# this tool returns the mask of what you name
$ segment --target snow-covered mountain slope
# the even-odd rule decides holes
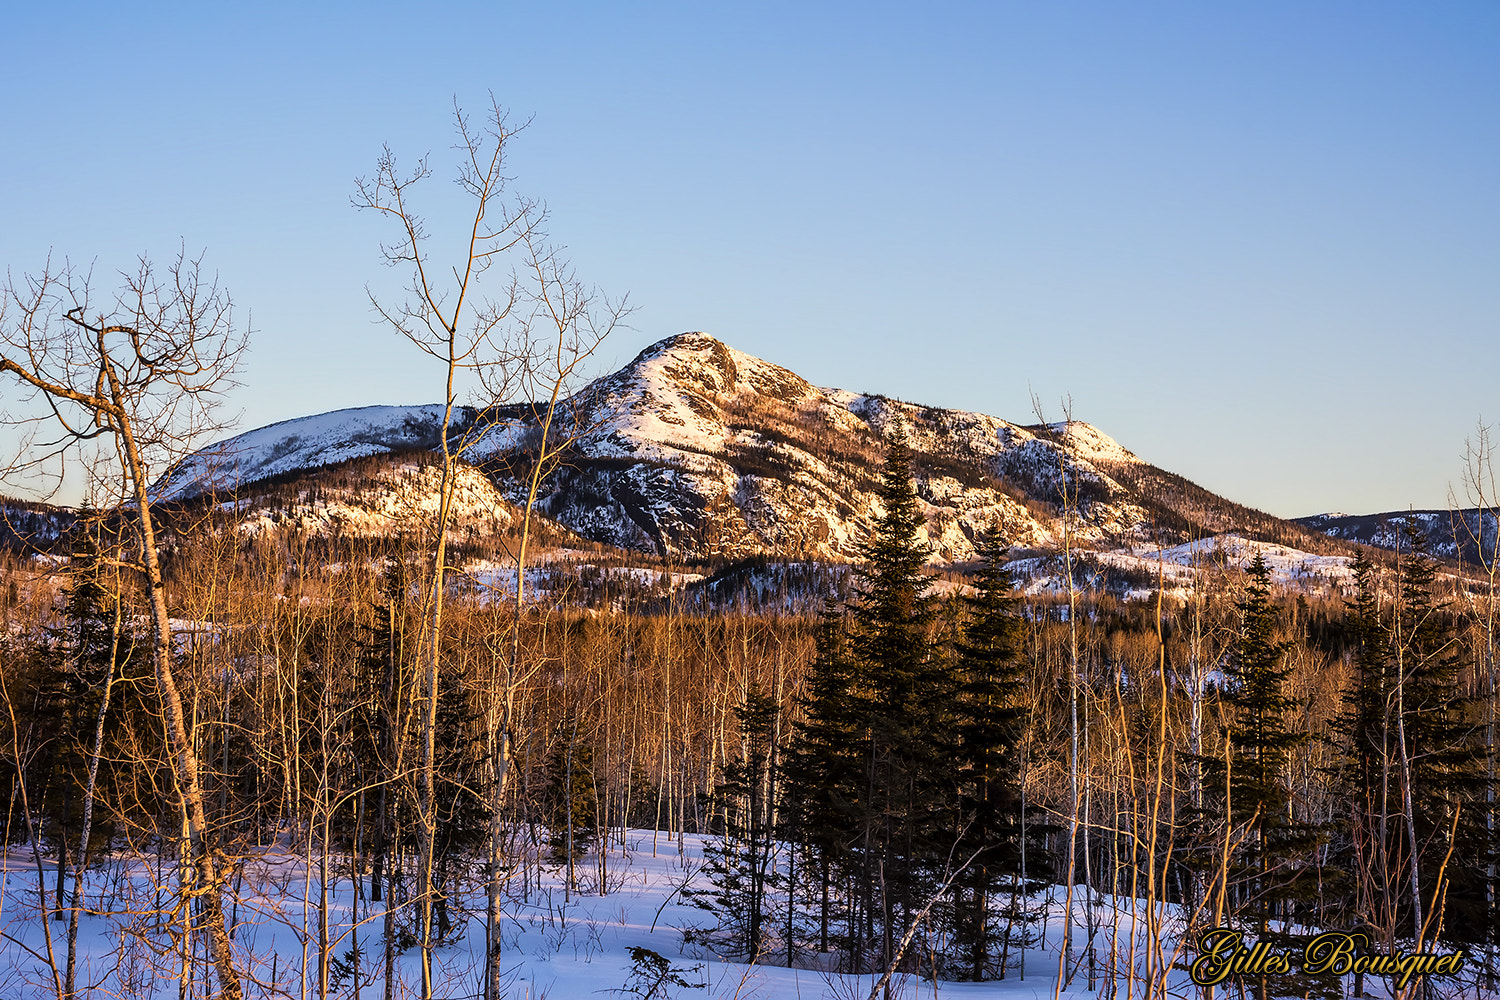
[[[0,551],[11,550],[26,554],[53,551],[64,538],[74,522],[74,511],[68,508],[0,496]]]
[[[767,551],[794,557],[853,558],[874,527],[886,434],[901,424],[913,449],[914,469],[927,516],[927,539],[938,562],[969,560],[979,533],[996,524],[1014,545],[1047,545],[1056,533],[1055,519],[1043,506],[1060,500],[1060,475],[1078,486],[1085,515],[1077,530],[1093,539],[1132,529],[1146,514],[1105,467],[1140,461],[1088,424],[1028,428],[982,414],[933,408],[813,385],[788,370],[728,347],[706,334],[690,332],[651,345],[622,370],[599,380],[575,397],[574,426],[581,429],[568,466],[558,474],[542,504],[543,512],[592,539],[678,557],[742,557]],[[481,441],[480,451],[503,469],[526,420],[518,410]]]
[[[419,537],[437,520],[440,468],[433,461],[397,460],[365,463],[363,467],[314,470],[309,476],[273,489],[247,491],[222,506],[236,515],[241,531],[251,535],[286,527],[314,535],[389,536],[403,533]],[[466,464],[458,468],[450,522],[460,536],[492,537],[506,532],[515,521],[515,509],[491,481],[478,470]]]
[[[1012,546],[1046,548],[1059,539],[1065,489],[1073,514],[1069,528],[1075,540],[1105,547],[1137,539],[1148,526],[1178,537],[1229,530],[1259,533],[1300,530],[1225,500],[1150,465],[1086,422],[1026,426],[976,412],[942,409],[813,385],[786,369],[735,350],[703,333],[686,333],[652,344],[621,370],[590,383],[568,400],[560,425],[577,438],[540,499],[540,512],[586,539],[676,559],[709,558],[730,560],[765,554],[797,559],[851,560],[871,536],[880,508],[877,494],[889,434],[899,426],[907,436],[935,563],[972,559],[979,535],[995,527]],[[182,499],[202,491],[205,482],[222,488],[360,456],[438,446],[437,407],[370,407],[290,421],[250,432],[194,455],[175,470],[161,494]],[[478,443],[467,452],[513,504],[523,499],[528,444],[537,433],[531,408],[516,405],[480,422],[471,410],[460,415],[463,428]]]
[[[1409,522],[1426,536],[1431,555],[1487,564],[1495,559],[1500,522],[1495,511],[1469,508],[1461,510],[1441,510],[1401,511],[1361,515],[1330,513],[1298,518],[1296,522],[1307,528],[1335,538],[1367,544],[1383,548],[1409,550],[1410,542],[1403,539],[1403,526]]]
[[[235,490],[238,486],[297,471],[335,464],[356,458],[398,451],[438,448],[443,410],[441,403],[415,406],[370,406],[340,410],[275,423],[217,443],[198,451],[172,469],[155,488],[157,498],[164,500],[180,499],[210,491]],[[459,429],[473,419],[473,412],[464,407],[458,414]]]

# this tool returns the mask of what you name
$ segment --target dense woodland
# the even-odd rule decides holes
[[[1072,587],[1022,599],[1013,592],[1000,540],[990,541],[964,592],[937,598],[916,536],[921,517],[903,442],[893,440],[881,485],[886,511],[844,602],[828,599],[821,614],[695,609],[662,590],[587,608],[561,594],[524,606],[458,577],[448,589],[429,699],[421,643],[431,637],[430,536],[371,542],[274,531],[247,536],[211,519],[177,524],[163,560],[172,627],[171,657],[207,812],[203,839],[222,866],[207,888],[183,867],[176,900],[120,901],[119,921],[189,960],[189,930],[245,893],[243,861],[277,845],[356,880],[385,913],[367,963],[442,944],[469,910],[528,896],[543,870],[564,870],[570,892],[610,892],[607,843],[646,828],[659,851],[687,832],[713,836],[709,864],[685,890],[706,912],[700,938],[721,953],[790,965],[830,956],[845,970],[910,969],[975,981],[1017,975],[1021,948],[1038,943],[1044,887],[1063,885],[1069,909],[1062,975],[1111,991],[1124,976],[1103,958],[1122,949],[1190,961],[1191,933],[1164,947],[1163,922],[1121,919],[1122,896],[1167,903],[1194,929],[1228,925],[1291,947],[1315,928],[1366,928],[1376,949],[1464,948],[1488,964],[1495,920],[1494,609],[1490,590],[1425,556],[1416,532],[1403,552],[1359,563],[1350,593],[1323,597],[1279,591],[1262,562],[1130,603]],[[138,576],[119,569],[129,518],[85,509],[68,540],[69,559],[10,561],[0,593],[0,782],[7,844],[33,851],[60,921],[77,911],[77,871],[125,856],[171,867],[189,857],[179,785],[151,660],[150,618]],[[1259,996],[1338,992],[1340,983],[1249,978]],[[1145,990],[1163,988],[1166,968],[1147,967]],[[319,969],[340,959],[325,939]]]
[[[394,1000],[398,955],[414,956],[423,1000],[447,994],[439,952],[459,934],[483,935],[482,968],[456,974],[486,1000],[505,996],[506,916],[560,875],[566,895],[616,892],[626,830],[650,831],[651,851],[681,851],[687,834],[710,838],[706,864],[679,888],[704,911],[691,943],[752,962],[978,981],[1025,975],[1026,952],[1057,955],[1056,987],[1165,998],[1204,929],[1226,925],[1286,948],[1318,928],[1362,929],[1379,952],[1465,949],[1467,989],[1493,991],[1496,911],[1495,557],[1474,571],[1434,563],[1414,531],[1398,552],[1361,559],[1348,592],[1282,590],[1263,561],[1130,581],[1133,600],[1089,586],[1091,557],[1076,544],[1099,482],[1071,473],[1063,451],[1038,450],[1037,483],[999,491],[1061,526],[1053,588],[1017,595],[999,533],[985,540],[962,588],[929,576],[913,474],[947,468],[933,453],[914,461],[898,426],[881,467],[875,445],[819,432],[813,454],[840,455],[878,485],[881,514],[850,573],[750,564],[726,568],[725,584],[768,570],[784,600],[711,601],[609,575],[533,588],[525,571],[549,530],[536,513],[586,426],[572,410],[583,365],[628,310],[582,284],[543,233],[539,203],[505,195],[504,147],[514,132],[498,105],[483,123],[455,111],[459,187],[475,210],[448,285],[429,285],[427,230],[407,199],[429,172],[425,158],[402,170],[387,148],[353,202],[393,227],[384,260],[411,276],[406,300],[373,304],[443,375],[445,406],[425,472],[434,492],[389,538],[270,519],[247,531],[233,503],[157,504],[160,478],[225,428],[215,415],[246,345],[226,292],[185,253],[161,269],[146,258],[107,296],[66,263],[6,281],[0,318],[0,371],[30,445],[3,474],[27,481],[81,458],[101,509],[80,511],[60,553],[25,551],[47,514],[19,506],[0,543],[0,792],[8,857],[30,862],[48,935],[45,953],[0,930],[59,1000],[88,991],[75,975],[80,914],[110,920],[122,965],[139,956],[183,997],[273,995],[235,929],[250,901],[287,891],[256,862],[273,854],[301,859],[307,992],[325,998],[370,980]],[[511,507],[480,524],[454,513],[474,422],[454,387],[477,381],[486,407],[525,407]],[[1165,547],[1235,526],[1263,539],[1290,530],[1173,477],[1136,471],[1133,486],[1181,519],[1128,529]],[[1245,975],[1239,985],[1265,998],[1340,992],[1344,981]],[[359,887],[364,947],[341,944],[329,901],[338,882]],[[518,570],[507,585],[461,567],[501,550]],[[514,265],[492,300],[474,284],[504,254]],[[1473,484],[1494,456],[1483,436]]]

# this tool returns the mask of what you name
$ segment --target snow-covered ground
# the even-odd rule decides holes
[[[630,948],[648,948],[669,960],[688,987],[671,987],[657,998],[687,997],[804,1000],[866,997],[876,977],[839,975],[821,968],[829,957],[812,955],[793,968],[735,962],[688,938],[715,923],[712,916],[686,900],[680,889],[691,880],[700,885],[704,838],[632,831],[609,850],[602,883],[594,855],[577,865],[578,891],[564,892],[564,873],[553,865],[523,890],[518,879],[510,884],[503,935],[507,996],[530,1000],[628,996],[634,968]],[[104,996],[176,998],[183,959],[158,917],[172,906],[170,859],[160,871],[150,860],[115,858],[91,871],[79,937],[78,981]],[[283,845],[247,860],[227,908],[248,997],[318,997],[318,862]],[[39,919],[37,862],[26,850],[14,849],[5,859],[0,909],[0,998],[52,995],[49,949],[61,966],[66,923]],[[1063,906],[1057,889],[1044,940],[1025,952],[1025,972],[1014,966],[1005,980],[980,983],[935,982],[912,975],[895,977],[892,997],[1029,998],[1054,995]],[[346,966],[358,939],[363,998],[383,996],[382,904],[355,897],[346,861],[330,859],[329,899],[331,954]],[[456,932],[435,952],[434,971],[438,997],[474,997],[480,994],[479,959],[485,946],[481,896],[468,896],[469,912],[455,914]],[[1145,912],[1130,913],[1127,900],[1104,897],[1096,902],[1098,968],[1106,968],[1110,946],[1143,962]],[[415,994],[419,973],[417,948],[397,956],[398,997]],[[193,995],[201,995],[207,972],[201,943],[195,946]],[[329,997],[353,997],[352,976],[346,974]],[[1090,995],[1082,971],[1063,995]],[[47,893],[55,890],[55,868],[43,858]],[[1188,997],[1185,976],[1175,977],[1171,995]],[[1074,946],[1083,938],[1081,904]]]

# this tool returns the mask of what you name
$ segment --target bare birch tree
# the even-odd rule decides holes
[[[525,601],[525,570],[534,509],[543,481],[577,435],[580,424],[571,409],[570,391],[581,368],[624,314],[623,303],[609,303],[576,279],[567,263],[539,232],[546,212],[534,201],[508,195],[504,166],[507,147],[521,126],[512,126],[500,105],[493,103],[483,125],[477,125],[455,105],[454,117],[459,163],[457,182],[473,210],[463,241],[445,272],[436,271],[428,257],[429,231],[409,200],[414,186],[432,174],[426,158],[403,172],[388,147],[378,161],[374,177],[358,180],[355,207],[380,213],[397,222],[399,238],[381,248],[387,264],[410,271],[407,299],[392,307],[370,297],[384,321],[441,364],[446,373],[440,443],[442,462],[437,515],[431,536],[432,564],[424,586],[423,683],[418,813],[420,850],[417,897],[422,964],[422,997],[430,997],[436,827],[434,796],[435,733],[442,640],[447,551],[458,462],[495,427],[496,410],[518,396],[531,401],[529,417],[537,440],[526,477],[519,535],[509,656],[494,648],[498,674],[486,712],[489,884],[486,996],[499,997],[499,914],[501,819],[517,688],[524,680],[518,660],[521,610]],[[478,289],[483,277],[513,249],[519,257],[498,297],[487,297]],[[459,382],[471,379],[479,386],[474,419],[458,420]]]
[[[38,275],[7,279],[0,321],[0,375],[13,378],[22,390],[24,411],[10,418],[29,435],[5,475],[61,474],[61,463],[81,452],[105,455],[115,469],[109,506],[118,505],[134,530],[134,553],[121,560],[141,577],[150,602],[156,694],[163,714],[175,796],[185,821],[186,855],[179,906],[188,914],[196,904],[224,998],[239,1000],[242,990],[220,898],[227,869],[210,836],[198,762],[173,671],[173,643],[151,499],[152,485],[204,435],[223,429],[216,412],[245,346],[245,334],[235,326],[230,296],[181,251],[167,268],[159,270],[143,257],[134,272],[123,274],[119,292],[101,302],[92,295],[91,274],[50,264]]]

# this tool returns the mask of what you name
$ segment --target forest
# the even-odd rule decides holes
[[[1494,601],[1487,579],[1428,557],[1415,530],[1401,551],[1361,555],[1347,594],[1313,596],[1276,585],[1262,558],[1130,602],[1071,585],[1024,596],[1012,589],[1003,541],[990,539],[966,586],[939,596],[927,571],[908,453],[892,439],[880,488],[886,511],[844,602],[829,597],[822,612],[688,608],[650,587],[600,608],[556,599],[523,605],[475,586],[452,587],[434,632],[430,536],[358,541],[287,532],[243,536],[209,505],[166,525],[161,589],[170,614],[168,664],[184,719],[182,747],[161,693],[148,589],[122,556],[132,541],[128,512],[81,510],[60,559],[7,559],[0,611],[0,760],[6,844],[29,857],[59,934],[54,962],[63,994],[73,994],[72,951],[89,872],[128,860],[167,870],[149,900],[116,887],[110,919],[168,958],[214,965],[224,995],[241,974],[229,935],[254,857],[289,848],[327,885],[342,873],[378,911],[362,959],[394,995],[397,955],[431,956],[472,920],[486,928],[497,965],[505,910],[553,875],[579,895],[609,891],[611,847],[642,830],[666,848],[686,835],[707,837],[704,866],[681,891],[706,914],[696,934],[718,954],[764,964],[830,963],[847,972],[913,971],[952,981],[1012,978],[1046,929],[1044,891],[1065,893],[1057,982],[1165,996],[1173,973],[1192,964],[1199,931],[1226,926],[1293,952],[1322,929],[1362,930],[1373,953],[1465,950],[1468,989],[1489,989],[1495,913]],[[1241,975],[1256,996],[1344,995],[1342,976]],[[324,929],[310,950],[325,996],[350,956]],[[194,956],[216,925],[226,947]]]
[[[83,974],[81,926],[116,950],[107,991],[120,995],[241,996],[520,996],[510,976],[524,908],[620,893],[630,854],[701,851],[650,920],[678,896],[701,912],[682,946],[745,964],[868,976],[872,999],[901,977],[995,983],[1045,972],[1055,991],[1177,997],[1215,927],[1242,933],[1264,952],[1297,953],[1323,930],[1349,931],[1370,955],[1466,953],[1460,972],[1416,978],[1239,964],[1227,982],[1257,997],[1493,993],[1496,973],[1495,553],[1468,566],[1435,560],[1413,526],[1394,551],[1359,548],[1347,588],[1298,587],[1276,579],[1264,556],[1223,561],[1190,519],[1131,528],[1156,550],[1201,541],[1186,576],[1161,560],[1123,595],[1090,583],[1091,552],[1074,538],[1100,488],[1058,464],[1056,503],[1028,500],[1062,525],[1051,586],[1017,590],[1000,530],[981,539],[974,564],[931,571],[911,454],[898,423],[870,468],[882,511],[847,574],[782,565],[781,581],[814,582],[792,601],[690,602],[664,565],[600,590],[528,582],[549,529],[537,505],[582,430],[570,410],[580,371],[629,310],[595,295],[542,236],[535,202],[500,202],[507,124],[499,110],[483,125],[457,114],[460,188],[476,209],[450,288],[429,284],[427,231],[408,200],[428,165],[401,170],[388,149],[354,202],[395,228],[385,261],[412,275],[406,300],[373,303],[380,317],[428,359],[446,386],[422,495],[391,534],[240,524],[234,488],[165,504],[159,484],[226,425],[216,414],[246,344],[226,293],[185,253],[162,269],[144,259],[111,296],[66,264],[6,284],[0,376],[21,390],[41,457],[5,467],[8,482],[65,455],[84,458],[91,497],[53,540],[42,508],[16,504],[0,555],[0,778],[7,863],[0,912],[6,960],[40,994],[67,1000],[105,988]],[[466,383],[491,403],[525,409],[510,467],[514,504],[492,515],[487,553],[514,572],[502,581],[463,570],[476,536],[454,514],[479,420],[457,402]],[[670,959],[636,946],[637,979],[616,993],[657,998],[691,986]],[[252,910],[294,932],[295,959],[248,945]],[[484,301],[474,284],[499,254],[520,254],[507,291]]]

